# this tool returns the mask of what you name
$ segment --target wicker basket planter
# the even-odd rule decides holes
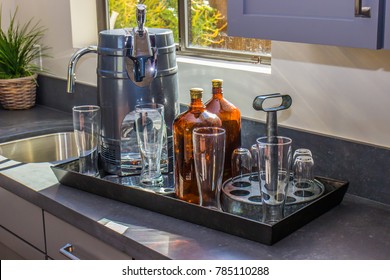
[[[37,74],[26,77],[11,79],[0,79],[0,102],[4,109],[13,110],[29,109],[35,105],[36,97],[36,82]]]

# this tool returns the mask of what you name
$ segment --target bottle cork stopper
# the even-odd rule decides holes
[[[203,89],[201,88],[191,88],[190,91],[190,95],[192,99],[195,99],[202,98],[203,93]]]
[[[222,87],[223,80],[221,79],[213,79],[212,82],[212,87]]]

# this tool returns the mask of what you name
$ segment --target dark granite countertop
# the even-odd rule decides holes
[[[72,114],[46,107],[37,105],[28,110],[4,110],[0,109],[0,142],[4,142],[22,138],[50,133],[68,131],[73,131],[72,118]]]
[[[48,165],[44,165],[35,168],[36,176],[47,177],[46,184],[18,180],[18,169],[0,172],[0,186],[33,203],[56,216],[137,259],[309,259],[390,259],[390,206],[353,195],[347,194],[341,204],[291,234],[272,246],[268,246],[153,212],[82,191],[57,183]],[[71,129],[71,114],[37,106],[27,111],[8,111],[0,110],[0,143],[26,135],[30,135]]]

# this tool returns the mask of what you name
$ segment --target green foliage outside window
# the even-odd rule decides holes
[[[198,0],[192,0],[191,11],[192,37],[192,45],[205,46],[222,43],[223,39],[217,39],[221,32],[227,25],[223,15],[216,9],[208,5],[208,1]]]
[[[146,26],[152,28],[165,28],[170,29],[173,31],[175,42],[178,42],[178,0],[146,0],[142,1],[134,0],[109,0],[109,5],[110,15],[115,11],[119,14],[116,20],[114,28],[127,28],[136,26],[136,20],[135,16],[136,6],[139,3],[147,5]],[[220,43],[220,39],[217,39],[220,32],[226,25],[224,18],[218,10],[210,6],[207,0],[193,0],[191,3],[191,22],[190,22],[192,33],[190,34],[192,45],[207,46]]]

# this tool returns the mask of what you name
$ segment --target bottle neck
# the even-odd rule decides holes
[[[223,97],[223,92],[222,87],[213,87],[212,90],[213,98],[217,98],[219,99]]]
[[[205,107],[203,102],[201,98],[193,98],[191,99],[190,108],[203,108]]]

